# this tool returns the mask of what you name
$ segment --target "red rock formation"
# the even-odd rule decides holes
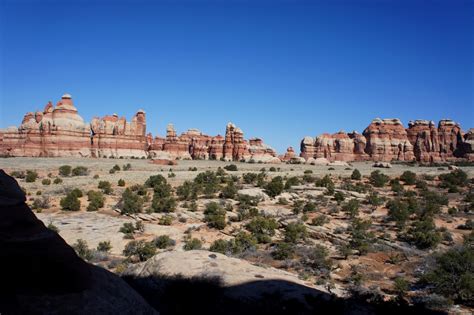
[[[393,160],[406,161],[410,161],[414,159],[413,151],[413,147],[407,137],[407,133],[400,120],[398,119],[380,119],[378,118],[373,120],[371,124],[364,130],[363,134],[367,140],[366,151],[373,161],[389,161]]]
[[[307,162],[317,158],[324,158],[330,161],[357,161],[361,160],[390,161],[394,160],[405,161],[417,160],[423,162],[433,162],[454,160],[458,158],[472,158],[472,147],[465,136],[463,140],[461,129],[458,124],[450,120],[442,120],[436,129],[434,122],[419,120],[409,122],[409,128],[405,129],[399,119],[381,119],[377,118],[365,129],[362,135],[356,132],[347,134],[340,132],[332,135],[323,134],[314,139],[306,136],[301,142],[301,155]]]
[[[279,157],[281,161],[288,162],[297,157],[295,152],[293,148],[294,147],[288,147],[285,154]]]
[[[86,124],[74,106],[70,94],[65,94],[55,107],[49,101],[43,112],[29,113],[25,115],[19,128],[9,128],[3,132],[3,139],[0,149],[0,154],[8,156],[44,156],[48,157],[63,156],[75,156],[90,157],[111,156],[115,157],[124,156],[146,156],[146,141],[145,132],[146,128],[145,113],[140,110],[129,125],[123,117],[119,119],[117,115],[107,116],[103,118],[94,118],[91,124]]]

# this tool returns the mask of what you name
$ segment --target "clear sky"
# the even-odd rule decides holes
[[[384,1],[161,1],[46,1],[0,0],[0,128],[19,124],[25,112],[42,109],[49,99],[56,103],[64,92],[70,93],[81,115],[87,122],[94,116],[115,113],[129,118],[141,107],[147,112],[147,130],[164,136],[167,123],[173,122],[179,133],[189,128],[197,128],[210,135],[224,134],[226,122],[231,121],[243,129],[246,138],[258,136],[281,152],[291,145],[299,149],[299,141],[306,135],[314,136],[323,132],[363,130],[374,117],[390,118],[398,117],[407,125],[408,120],[450,118],[460,122],[463,128],[474,127],[474,1],[406,1],[402,0]]]

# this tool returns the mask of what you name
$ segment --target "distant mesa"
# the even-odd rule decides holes
[[[167,128],[165,137],[153,136],[146,132],[146,115],[144,110],[139,109],[130,122],[115,113],[104,117],[94,117],[90,123],[85,123],[73,103],[71,94],[64,94],[55,106],[49,101],[43,111],[26,113],[19,127],[10,127],[0,131],[0,156],[50,157],[120,157],[151,158],[161,161],[183,159],[220,159],[228,161],[251,161],[267,163],[276,163],[280,162],[274,149],[264,144],[262,139],[256,138],[245,141],[243,131],[230,122],[227,126],[224,137],[218,135],[213,137],[202,133],[197,129],[190,129],[178,136],[173,125],[169,124]]]

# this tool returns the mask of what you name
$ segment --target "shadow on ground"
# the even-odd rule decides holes
[[[176,314],[212,314],[233,315],[270,314],[274,315],[285,314],[390,314],[444,314],[440,312],[429,311],[421,306],[411,306],[399,301],[388,302],[382,300],[381,296],[368,292],[359,291],[350,298],[339,298],[333,295],[295,283],[282,280],[264,280],[254,281],[234,286],[224,287],[218,277],[199,278],[184,278],[180,276],[169,276],[138,278],[124,276],[123,278],[128,284],[142,295],[148,303],[163,315]],[[268,290],[272,286],[275,290]],[[270,291],[274,293],[264,293]]]

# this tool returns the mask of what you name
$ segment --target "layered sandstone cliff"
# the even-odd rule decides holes
[[[141,158],[148,157],[167,160],[184,159],[220,159],[228,161],[247,161],[252,160],[270,163],[281,162],[276,156],[276,151],[264,144],[261,139],[255,138],[248,141],[244,139],[243,131],[230,122],[226,128],[225,137],[218,135],[214,137],[204,134],[196,129],[190,129],[178,136],[173,125],[169,124],[166,131],[166,137],[154,137],[150,134],[146,134],[146,118],[144,110],[139,110],[130,122],[116,114],[105,116],[101,118],[95,116],[89,124],[84,121],[73,104],[71,95],[65,93],[55,107],[50,101],[45,107],[43,111],[26,113],[20,127],[12,127],[0,131],[0,156],[56,157],[61,156],[94,157],[132,157]]]
[[[423,120],[410,121],[407,130],[399,119],[385,119],[375,118],[362,134],[355,132],[349,133],[339,132],[335,134],[323,134],[315,138],[305,137],[301,142],[301,156],[307,161],[319,158],[325,158],[330,161],[361,161],[365,160],[382,161],[413,161],[430,162],[451,161],[462,158],[472,160],[474,159],[473,148],[474,138],[472,131],[463,136],[460,125],[451,120],[441,120],[436,128],[435,122]]]
[[[252,160],[268,163],[275,163],[280,162],[274,149],[264,144],[262,140],[258,138],[253,138],[248,141],[244,139],[242,130],[230,122],[226,128],[225,137],[218,135],[214,137],[207,135],[196,129],[190,129],[178,136],[172,124],[168,125],[167,130],[166,138],[159,137],[149,138],[149,153],[152,158],[163,159],[206,159],[232,161],[248,161]]]

